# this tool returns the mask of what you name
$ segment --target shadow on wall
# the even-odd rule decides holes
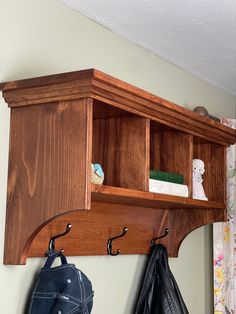
[[[132,304],[126,304],[125,310],[124,314],[127,314],[134,313],[138,296],[142,283],[144,275],[145,275],[145,271],[148,259],[147,260],[147,255],[140,255],[137,262],[133,279],[131,286],[136,288],[134,289],[130,289],[129,291],[128,300],[134,300],[134,303]]]

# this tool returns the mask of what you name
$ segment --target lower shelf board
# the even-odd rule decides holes
[[[108,202],[112,203],[133,205],[149,207],[159,207],[165,209],[189,208],[204,209],[212,208],[217,209],[225,209],[226,207],[225,203],[218,202],[198,200],[190,198],[160,194],[150,192],[142,191],[111,186],[101,185],[92,184],[91,190],[92,194],[92,201],[97,201]]]

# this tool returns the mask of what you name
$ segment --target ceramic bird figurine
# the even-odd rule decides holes
[[[96,164],[91,164],[91,183],[98,184],[102,184],[104,180],[104,173],[100,164],[94,163]]]
[[[216,121],[220,122],[220,119],[214,116],[210,115],[205,107],[201,106],[198,106],[194,108],[193,111],[198,113],[199,114],[203,116],[205,116]]]

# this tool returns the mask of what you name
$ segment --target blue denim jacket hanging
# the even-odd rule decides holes
[[[29,308],[28,314],[87,314],[91,313],[93,302],[93,292],[91,283],[84,273],[78,269],[72,264],[68,264],[65,256],[61,253],[55,253],[48,257],[44,266],[41,270],[36,285],[32,294],[31,301]],[[62,264],[59,266],[51,268],[54,261],[58,256],[60,256]]]

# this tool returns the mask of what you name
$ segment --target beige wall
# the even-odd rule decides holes
[[[233,117],[235,100],[232,96],[190,75],[142,49],[129,43],[92,21],[75,13],[55,0],[36,0],[6,1],[0,0],[0,32],[1,36],[0,57],[0,82],[5,81],[94,67],[191,109],[197,105],[205,105],[212,115]],[[77,257],[68,259],[84,271],[92,280],[95,292],[94,307],[93,314],[130,314],[132,305],[145,257],[141,256],[125,256],[111,257],[104,256],[100,257]],[[207,314],[211,312],[209,308],[211,292],[210,273],[210,229],[202,228],[191,233],[181,246],[179,258],[170,260],[170,265],[178,282],[191,314]],[[25,301],[34,276],[42,263],[43,259],[29,259],[26,266],[8,266],[0,265],[0,295],[1,313],[14,314],[24,314]],[[0,231],[0,259],[2,260],[3,249],[8,151],[9,115],[9,110],[1,97],[0,98]]]

